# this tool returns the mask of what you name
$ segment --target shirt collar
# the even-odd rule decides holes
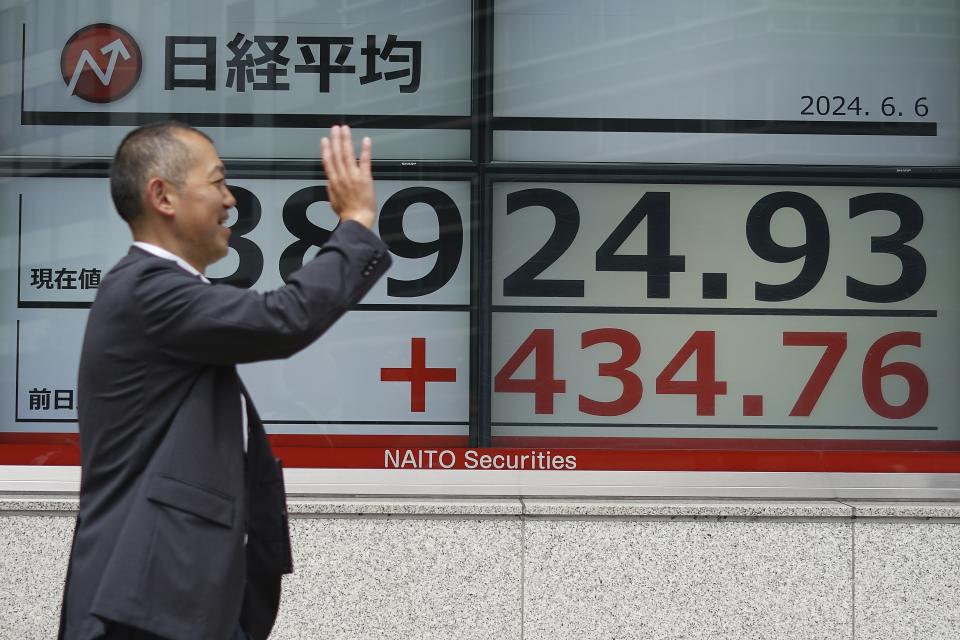
[[[204,282],[209,284],[210,282],[204,275],[183,259],[171,252],[163,248],[156,245],[141,241],[135,241],[133,245],[151,254],[161,258],[175,262],[179,266],[192,275],[197,276]]]

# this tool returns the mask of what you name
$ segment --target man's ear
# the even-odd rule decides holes
[[[153,177],[148,181],[145,194],[146,204],[149,209],[155,210],[163,215],[172,217],[175,214],[177,195],[171,184],[162,178],[158,177]]]

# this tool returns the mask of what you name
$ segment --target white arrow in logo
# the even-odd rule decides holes
[[[101,53],[110,56],[105,70],[101,70],[93,56],[85,49],[80,56],[68,86],[68,94],[74,94],[77,83],[85,65],[89,67],[105,87],[110,83],[116,64],[119,55],[125,60],[129,60],[131,56],[122,41],[118,38],[100,49]]]

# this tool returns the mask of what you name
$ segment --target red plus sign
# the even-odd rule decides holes
[[[426,368],[426,339],[419,337],[412,338],[411,361],[411,368],[381,368],[381,380],[395,382],[411,382],[411,412],[425,412],[426,382],[456,382],[456,368]]]

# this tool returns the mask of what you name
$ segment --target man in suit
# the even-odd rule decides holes
[[[369,139],[365,139],[357,162],[348,128],[335,126],[321,144],[330,202],[342,221],[318,254],[277,290],[265,293],[209,284],[202,272],[227,253],[230,230],[223,226],[235,201],[225,182],[225,169],[211,141],[201,132],[177,123],[162,123],[133,130],[119,146],[111,171],[111,193],[118,211],[131,228],[135,244],[103,280],[88,317],[78,381],[81,466],[80,508],[65,588],[60,637],[71,640],[146,638],[175,640],[267,638],[279,607],[280,576],[292,570],[282,474],[256,411],[235,369],[238,363],[288,357],[312,343],[369,290],[391,263],[386,247],[370,230],[376,218]]]

